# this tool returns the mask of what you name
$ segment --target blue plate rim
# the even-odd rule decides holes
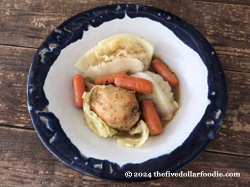
[[[167,171],[174,172],[178,171],[188,165],[202,154],[212,141],[220,129],[226,111],[228,98],[226,80],[220,61],[216,53],[205,38],[193,27],[183,20],[172,14],[162,10],[144,5],[126,4],[114,4],[99,7],[77,14],[64,22],[51,32],[41,45],[37,51],[30,67],[27,85],[27,103],[29,113],[36,132],[47,149],[57,158],[62,162],[73,169],[92,177],[115,181],[141,181],[155,179],[155,176],[142,178],[135,177],[127,178],[124,175],[126,171],[137,172],[145,172],[153,174],[154,170],[162,173]],[[183,144],[172,152],[144,162],[139,164],[135,164],[127,163],[121,167],[115,163],[105,160],[100,160],[93,158],[88,158],[81,154],[79,150],[71,143],[62,129],[59,121],[53,113],[45,110],[49,103],[43,90],[43,86],[49,69],[60,54],[61,50],[71,43],[75,42],[83,36],[84,32],[88,30],[88,25],[96,27],[107,21],[111,21],[114,19],[121,19],[126,15],[131,18],[144,17],[159,22],[174,32],[175,35],[187,45],[198,53],[206,66],[208,70],[208,85],[209,87],[208,98],[211,102],[208,106],[204,115],[193,131]],[[186,153],[192,152],[191,156]],[[97,21],[92,22],[93,18]]]

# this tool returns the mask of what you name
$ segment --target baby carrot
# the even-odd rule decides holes
[[[157,112],[153,103],[151,100],[143,100],[140,105],[142,112],[143,117],[149,129],[149,134],[152,135],[158,135],[162,133],[162,131],[163,131],[161,122]]]
[[[114,82],[117,87],[119,87],[134,91],[139,93],[146,94],[150,94],[152,90],[152,83],[149,81],[145,79],[134,77],[126,75],[120,75],[122,74],[115,76],[115,80]]]
[[[152,61],[152,66],[153,68],[156,72],[157,73],[161,76],[162,76],[163,79],[168,82],[171,87],[173,87],[178,84],[178,81],[174,74],[158,59],[156,59]]]
[[[122,72],[119,72],[106,76],[98,78],[94,81],[94,84],[97,85],[102,85],[106,84],[105,85],[109,84],[113,84],[114,82],[115,77],[120,74],[123,75],[127,75],[126,72],[120,71]]]
[[[79,74],[77,74],[72,78],[74,93],[74,97],[75,105],[80,108],[84,107],[83,106],[83,100],[82,96],[85,91],[85,85],[83,77]]]

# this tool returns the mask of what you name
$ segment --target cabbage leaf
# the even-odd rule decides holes
[[[98,45],[91,49],[80,58],[75,65],[78,69],[84,73],[86,73],[90,66],[95,66],[101,63],[106,63],[111,62],[117,59],[127,58],[131,58],[140,60],[143,64],[144,65],[143,70],[147,70],[150,64],[154,51],[154,46],[147,40],[139,36],[132,34],[119,34],[103,40],[98,43]]]
[[[106,125],[106,123],[100,118],[99,118],[95,112],[90,110],[89,100],[91,99],[91,93],[92,91],[96,86],[101,87],[106,87],[97,85],[93,87],[90,92],[84,92],[83,96],[81,97],[84,99],[83,108],[85,115],[87,126],[97,135],[104,138],[111,137],[118,132],[114,129]]]
[[[130,147],[137,148],[141,146],[145,143],[148,138],[149,134],[149,130],[146,124],[143,120],[140,120],[137,126],[132,128],[128,133],[124,132],[118,132],[115,136],[114,134],[113,139],[117,142],[119,146]]]
[[[90,66],[87,71],[84,75],[83,77],[86,78],[90,78],[91,81],[93,81],[98,78],[104,76],[110,75],[118,72],[123,71],[127,72],[132,73],[142,72],[144,67],[143,63],[140,60],[131,58],[124,58],[120,59],[115,59],[114,61],[106,63],[103,62],[95,66]]]
[[[179,107],[177,102],[173,99],[173,92],[171,92],[171,87],[170,87],[168,82],[163,80],[163,79],[160,75],[147,71],[143,72],[132,74],[132,76],[141,78],[146,79],[152,82],[153,86],[152,89],[152,93],[147,95],[141,94],[139,98],[139,100],[141,100],[150,99],[155,105],[157,111],[162,120],[170,120],[172,117],[174,113],[178,108]]]

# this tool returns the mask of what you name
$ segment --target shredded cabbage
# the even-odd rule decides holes
[[[142,70],[147,70],[150,64],[154,51],[154,46],[147,40],[139,36],[132,34],[119,34],[103,40],[99,42],[97,46],[96,46],[90,50],[79,59],[75,65],[78,69],[84,73],[87,72],[88,68],[91,66],[95,66],[103,62],[104,63],[111,62],[117,59],[127,58],[131,58],[140,60],[143,64],[144,65],[144,69]]]
[[[152,89],[152,93],[147,95],[140,95],[139,100],[150,99],[155,104],[156,108],[157,111],[162,120],[170,120],[174,113],[178,108],[179,107],[177,102],[173,99],[173,94],[171,91],[171,87],[170,87],[168,82],[164,81],[163,79],[160,75],[147,71],[146,72],[142,72],[134,74],[132,74],[132,76],[141,78],[146,79],[152,82],[153,86]]]
[[[127,134],[124,132],[118,132],[115,136],[114,134],[113,139],[117,142],[119,146],[130,147],[137,148],[141,146],[145,143],[148,138],[149,134],[149,130],[146,124],[143,120],[140,120],[137,126],[132,128],[129,132],[129,134]]]
[[[87,124],[87,125],[94,133],[100,137],[107,138],[107,137],[111,137],[115,134],[118,132],[114,129],[106,125],[104,121],[102,121],[102,119],[98,117],[96,113],[90,110],[90,107],[89,102],[92,90],[97,86],[102,88],[106,86],[101,86],[97,85],[93,87],[90,92],[84,92],[83,96],[81,97],[84,99],[83,108],[84,111]]]
[[[144,67],[143,63],[140,60],[131,58],[123,58],[121,59],[115,59],[114,61],[106,63],[103,62],[99,64],[96,66],[90,66],[87,71],[84,75],[84,78],[90,78],[92,82],[93,81],[98,78],[104,76],[110,75],[118,72],[123,71],[127,72],[132,73],[142,72]]]

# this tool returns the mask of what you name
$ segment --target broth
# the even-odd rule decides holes
[[[167,126],[167,124],[169,124],[172,120],[178,111],[180,106],[180,100],[181,96],[180,87],[180,81],[177,86],[176,84],[176,86],[172,88],[172,91],[174,95],[174,100],[178,103],[179,107],[178,108],[174,113],[171,119],[170,120],[166,120],[162,121],[163,127]],[[152,62],[154,59],[158,59],[165,64],[168,69],[174,74],[178,81],[179,81],[178,77],[171,69],[167,64],[161,57],[162,56],[154,54],[152,58]],[[149,71],[155,72],[154,70],[150,65]]]
[[[180,95],[181,97],[180,88],[180,83],[178,83],[178,85],[172,88],[172,91],[174,95],[174,99],[178,104],[180,107]],[[121,136],[123,138],[128,138],[130,137],[139,138],[142,136],[139,134],[134,134],[132,137],[129,133],[129,131],[121,131],[123,132],[119,132],[119,136]],[[178,80],[179,80],[175,73],[173,72],[172,71],[162,58],[158,55],[154,54],[152,58],[152,62],[154,59],[158,59],[165,64],[168,69],[175,75]],[[163,128],[167,126],[172,120],[175,116],[178,111],[179,107],[174,113],[171,119],[169,120],[161,120],[162,122]],[[155,72],[151,65],[148,70],[148,71]],[[139,122],[140,120],[134,125],[136,126]],[[142,114],[140,118],[141,119],[143,119]],[[89,85],[90,84],[86,85],[88,87]]]

